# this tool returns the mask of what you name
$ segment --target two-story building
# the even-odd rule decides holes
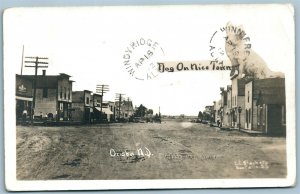
[[[118,101],[116,101],[115,104],[116,117],[119,119],[124,119],[128,120],[132,115],[133,117],[134,111],[133,104],[131,100],[124,100],[120,102]]]
[[[72,109],[73,109],[72,114],[72,120],[75,121],[86,123],[90,123],[92,122],[94,117],[93,108],[92,92],[88,90],[85,90],[81,91],[73,91],[72,94],[73,98]]]
[[[230,108],[231,126],[234,128],[241,128],[244,126],[242,125],[245,121],[245,80],[241,75],[237,73],[238,74],[231,75],[231,82],[232,80],[231,89],[231,110]]]
[[[101,111],[102,99],[102,95],[101,95],[97,93],[93,93],[91,96],[92,100],[93,116],[93,122],[99,123],[100,121],[101,123]]]
[[[34,113],[34,118],[42,118],[46,117],[49,119],[56,119],[57,121],[64,120],[70,120],[70,111],[72,104],[72,85],[73,81],[70,80],[70,76],[61,72],[59,75],[46,75],[46,71],[44,69],[42,75],[37,75],[36,86],[36,93]],[[22,79],[30,80],[33,84],[34,82],[35,75],[22,75]]]

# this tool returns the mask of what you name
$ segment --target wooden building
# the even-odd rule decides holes
[[[56,119],[57,121],[64,120],[70,120],[70,111],[72,103],[72,84],[74,82],[69,79],[72,76],[62,73],[58,75],[46,75],[46,71],[44,69],[42,75],[37,75],[36,86],[36,94],[34,114],[34,119],[39,118]],[[27,80],[33,84],[35,75],[22,75],[22,80]],[[34,89],[32,85],[32,94]]]
[[[25,77],[21,75],[16,75],[16,121],[25,121],[30,119],[31,118],[32,104],[33,99],[32,84],[32,79]]]
[[[269,79],[249,80],[245,87],[245,106],[246,110],[245,119],[245,129],[248,130],[259,131],[263,133],[272,134],[285,134],[286,130],[285,124],[286,120],[285,92],[285,78],[267,78]]]
[[[93,110],[93,103],[91,91],[87,90],[82,90],[84,91],[73,91],[72,93],[73,97],[72,106],[72,121],[76,121],[86,123],[90,123],[92,122],[94,117]]]

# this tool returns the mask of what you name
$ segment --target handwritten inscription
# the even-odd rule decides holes
[[[201,62],[169,62],[165,63],[161,62],[158,62],[158,70],[160,73],[169,72],[191,71],[208,71],[206,70],[219,71],[226,70],[230,71],[232,67],[227,65],[225,65],[224,66],[223,61],[203,61]]]
[[[191,154],[182,154],[172,153],[168,153],[163,156],[168,160],[183,160],[188,159],[203,160],[201,161],[208,160],[214,160],[218,158],[219,157],[221,156],[213,155],[202,155],[198,156]]]
[[[237,170],[242,170],[259,169],[269,169],[269,163],[267,161],[261,160],[263,161],[259,161],[253,160],[255,161],[243,160],[238,160],[234,162],[234,164]]]
[[[124,151],[117,151],[114,149],[110,149],[110,152],[109,153],[111,157],[122,157],[127,158],[139,156],[144,156],[149,158],[153,155],[150,150],[146,147],[143,148],[145,149],[139,148],[134,151],[130,151],[125,149]]]

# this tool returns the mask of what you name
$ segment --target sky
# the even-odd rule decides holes
[[[48,75],[56,75],[60,73],[70,74],[73,81],[73,91],[90,90],[95,92],[97,84],[108,84],[110,91],[104,95],[104,100],[115,101],[115,93],[121,93],[130,98],[135,106],[142,104],[158,113],[159,106],[162,114],[169,115],[196,115],[207,106],[220,99],[220,88],[230,84],[229,71],[191,71],[167,73],[162,73],[151,80],[137,80],[128,73],[124,65],[124,55],[131,42],[142,39],[156,41],[161,49],[155,50],[155,57],[151,58],[152,62],[165,61],[196,61],[211,60],[209,49],[209,42],[214,32],[225,26],[229,21],[238,26],[243,26],[246,33],[250,38],[252,47],[266,62],[271,70],[288,73],[290,68],[294,63],[294,37],[293,10],[287,6],[270,5],[266,7],[262,6],[248,6],[244,5],[236,6],[193,6],[114,7],[30,8],[9,9],[4,16],[4,65],[13,67],[14,73],[20,74],[22,62],[22,48],[24,44],[24,56],[33,56],[48,57],[49,66],[46,70]],[[34,74],[34,69],[23,67],[23,74]],[[143,56],[143,50],[136,49],[132,56]],[[222,38],[215,40],[217,45],[224,45]],[[229,60],[225,55],[223,60]],[[40,68],[38,74],[43,73]]]

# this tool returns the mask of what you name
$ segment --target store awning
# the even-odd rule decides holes
[[[114,113],[108,108],[102,108],[102,112],[108,115],[110,115]],[[96,110],[100,112],[101,112],[101,108],[99,107],[95,107]]]
[[[32,97],[26,97],[16,96],[17,101],[18,100],[29,101],[33,101]]]

